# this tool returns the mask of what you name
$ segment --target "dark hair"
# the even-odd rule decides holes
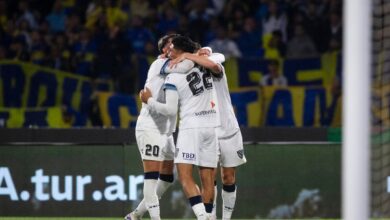
[[[196,43],[192,41],[189,37],[183,36],[177,36],[172,39],[172,43],[175,49],[181,50],[184,52],[194,53],[196,51],[197,47]]]
[[[169,35],[165,35],[159,39],[158,44],[158,51],[161,53],[163,53],[163,49],[166,45],[168,43],[169,39],[179,36],[181,35],[178,34],[167,34]]]
[[[194,52],[195,52],[201,49],[202,47],[200,43],[196,42],[194,42],[195,49]]]

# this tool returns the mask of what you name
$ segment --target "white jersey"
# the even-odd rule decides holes
[[[142,103],[142,107],[140,113],[138,117],[136,126],[136,130],[157,130],[161,133],[173,133],[176,128],[176,116],[167,117],[159,113],[154,111],[146,104]],[[156,98],[156,100],[160,102],[165,103],[165,94],[163,88],[164,83],[165,79],[165,75],[163,71],[164,67],[168,65],[168,59],[157,58],[151,65],[149,69],[145,86],[151,90],[152,96]]]
[[[214,84],[216,92],[219,105],[219,112],[221,120],[221,126],[217,129],[218,137],[221,138],[226,137],[231,135],[235,133],[239,130],[239,126],[231,101],[231,99],[224,67],[221,64],[222,71],[221,75],[214,75],[218,77],[213,77]],[[220,57],[215,57],[214,58],[212,54],[209,58],[213,60],[219,61]]]
[[[186,74],[172,73],[167,76],[165,82],[165,89],[177,90],[179,97],[179,109],[180,123],[179,125],[180,129],[212,127],[216,127],[220,125],[220,122],[218,114],[218,103],[214,88],[213,87],[213,80],[210,73],[201,71],[198,67],[194,67]]]

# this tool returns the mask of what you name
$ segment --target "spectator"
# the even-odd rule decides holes
[[[26,48],[26,46],[23,38],[19,36],[20,37],[14,37],[10,45],[9,55],[9,59],[20,61],[28,61],[29,59],[29,54]]]
[[[328,22],[325,26],[325,31],[324,36],[325,40],[324,43],[325,45],[329,45],[330,40],[333,38],[337,39],[338,42],[342,42],[342,23],[340,14],[337,12],[334,11],[330,13]]]
[[[179,23],[179,18],[175,9],[171,6],[168,6],[163,9],[163,10],[159,20],[156,26],[156,28],[159,34],[159,36],[165,35],[167,32],[178,29]]]
[[[259,7],[257,8],[255,16],[258,22],[261,22],[266,19],[268,12],[269,9],[268,8],[269,0],[259,0]]]
[[[4,60],[7,59],[8,55],[7,48],[4,46],[0,44],[0,60]]]
[[[228,30],[228,35],[233,39],[237,39],[243,29],[245,21],[245,14],[244,10],[240,9],[236,9],[235,11],[234,9],[234,14],[233,14],[231,19],[228,19],[228,26],[227,24]]]
[[[298,10],[293,10],[295,11],[292,11],[289,17],[289,22],[287,28],[287,41],[291,40],[291,39],[294,35],[295,30],[295,26],[300,25],[305,23],[305,17],[303,12]]]
[[[52,11],[46,18],[46,19],[49,23],[50,27],[50,30],[53,32],[61,32],[65,31],[65,25],[66,17],[65,10],[63,9],[61,0],[56,0],[53,5],[53,7]]]
[[[5,29],[4,31],[5,26],[0,26],[0,45],[5,47],[6,51],[7,49],[11,43],[12,39],[12,35],[10,35],[10,33],[5,31]]]
[[[203,41],[205,45],[209,44],[212,40],[216,39],[217,35],[217,30],[219,26],[221,26],[219,19],[216,17],[215,17],[210,21],[208,30],[205,31],[204,35],[204,39]]]
[[[262,57],[263,55],[263,51],[260,31],[256,28],[256,21],[253,17],[249,17],[245,19],[243,30],[236,41],[243,56],[250,57]]]
[[[68,44],[67,41],[66,35],[62,33],[58,33],[55,37],[51,46],[51,55],[49,58],[48,65],[53,68],[61,70],[71,71],[71,65],[70,60],[71,52]]]
[[[311,58],[315,57],[319,55],[317,51],[314,43],[311,38],[307,35],[304,28],[302,24],[297,24],[295,27],[294,37],[288,42],[287,49],[286,57],[292,59],[296,59]]]
[[[30,61],[33,63],[40,65],[44,65],[46,61],[47,55],[48,50],[49,50],[48,46],[44,40],[43,37],[39,31],[32,31],[31,36],[31,46],[29,49],[30,57]]]
[[[8,19],[7,12],[7,1],[5,0],[0,0],[0,27],[5,27],[7,23]]]
[[[120,75],[125,74],[125,70],[129,69],[130,61],[130,54],[131,50],[130,43],[125,38],[125,32],[118,27],[115,27],[100,33],[101,42],[99,45],[97,52],[96,62],[95,64],[98,78],[112,79],[116,81]]]
[[[141,0],[131,0],[130,3],[131,15],[134,16],[138,16],[142,18],[143,19],[147,18],[150,12],[149,5],[149,1]]]
[[[143,26],[144,22],[142,18],[139,16],[134,16],[132,19],[132,25],[127,31],[126,37],[129,43],[130,41],[131,45],[131,46],[133,50],[136,54],[145,54],[145,46],[147,42],[153,42],[155,41],[155,37],[153,35],[151,31]]]
[[[270,34],[274,31],[279,29],[282,33],[283,41],[287,42],[287,17],[285,13],[281,10],[280,9],[278,4],[276,0],[273,0],[269,2],[268,9],[268,13],[266,17],[263,21],[263,34]]]
[[[273,31],[272,36],[268,43],[267,47],[265,49],[265,53],[264,58],[269,59],[279,59],[277,60],[284,58],[286,54],[286,45],[283,41],[282,39],[282,35],[281,31],[277,30],[275,31]]]
[[[112,0],[102,0],[97,3],[95,2],[91,2],[88,6],[86,13],[86,22],[85,26],[89,29],[91,30],[96,27],[96,24],[102,19],[104,19],[107,23],[108,27],[111,28],[118,25],[122,27],[124,27],[128,20],[128,15],[117,6],[115,4],[116,1]]]
[[[75,13],[71,13],[67,18],[65,24],[65,32],[68,33],[80,32],[83,28],[83,25],[81,23],[81,19],[79,15]]]
[[[324,41],[323,36],[323,21],[320,16],[319,18],[317,4],[313,2],[309,3],[307,8],[306,11],[306,18],[304,23],[305,29],[306,31],[307,29],[307,34],[308,34],[315,44],[317,49],[319,52],[323,52],[326,50],[327,42]]]
[[[31,48],[31,44],[30,29],[28,21],[23,19],[24,20],[20,20],[20,22],[18,24],[18,35],[22,36],[23,37],[26,44],[28,48]]]
[[[237,45],[234,41],[228,38],[227,39],[225,27],[219,26],[217,29],[217,37],[215,40],[211,41],[209,45],[213,50],[215,52],[221,53],[225,55],[226,59],[230,58],[231,57],[241,57],[242,54]]]
[[[24,0],[23,0],[19,2],[18,7],[21,14],[19,18],[18,19],[18,23],[23,21],[23,20],[28,22],[29,27],[33,30],[35,30],[38,28],[38,24],[33,13],[30,10],[28,1]]]
[[[215,14],[215,12],[213,9],[209,8],[206,0],[193,0],[186,6],[192,9],[190,10],[189,11],[189,24],[191,28],[189,30],[190,35],[192,39],[193,40],[202,44],[204,44],[204,42],[203,42],[205,30],[207,30],[210,21]]]
[[[262,77],[259,83],[262,86],[287,86],[288,84],[288,82],[286,78],[280,73],[280,69],[279,62],[276,60],[269,60],[268,65],[268,73]]]
[[[93,74],[93,63],[95,58],[97,47],[96,42],[92,39],[91,34],[91,33],[88,29],[84,29],[79,33],[79,38],[72,47],[73,58],[72,62],[75,68],[75,72],[78,74],[91,77]]]
[[[234,18],[236,18],[236,12],[243,13],[241,14],[245,15],[249,14],[251,5],[254,5],[249,3],[247,3],[251,1],[230,0],[226,2],[223,12],[224,14],[224,19],[227,20],[234,21]]]
[[[180,34],[184,35],[188,33],[189,33],[190,29],[188,17],[184,15],[180,15],[179,18],[177,31],[176,32]]]

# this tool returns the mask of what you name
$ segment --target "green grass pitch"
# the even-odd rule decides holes
[[[1,217],[0,215],[0,220],[123,220],[123,217],[119,217],[115,218],[111,217],[112,218],[86,217]],[[389,218],[374,218],[376,219],[371,219],[374,220],[390,220]],[[338,219],[332,219],[326,218],[328,219],[316,219],[319,220],[340,220]],[[163,219],[166,220],[180,220],[178,219]],[[239,219],[242,220],[250,220],[248,219]],[[149,220],[148,218],[144,218],[145,220]],[[190,220],[195,220],[193,219],[187,219]],[[302,220],[300,219],[294,219],[297,220]],[[268,220],[266,219],[261,219],[264,220]]]

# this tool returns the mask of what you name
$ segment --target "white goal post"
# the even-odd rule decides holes
[[[367,220],[370,216],[370,98],[371,64],[372,6],[372,0],[344,0],[343,47],[343,125],[342,174],[342,213],[343,219],[350,220]]]

